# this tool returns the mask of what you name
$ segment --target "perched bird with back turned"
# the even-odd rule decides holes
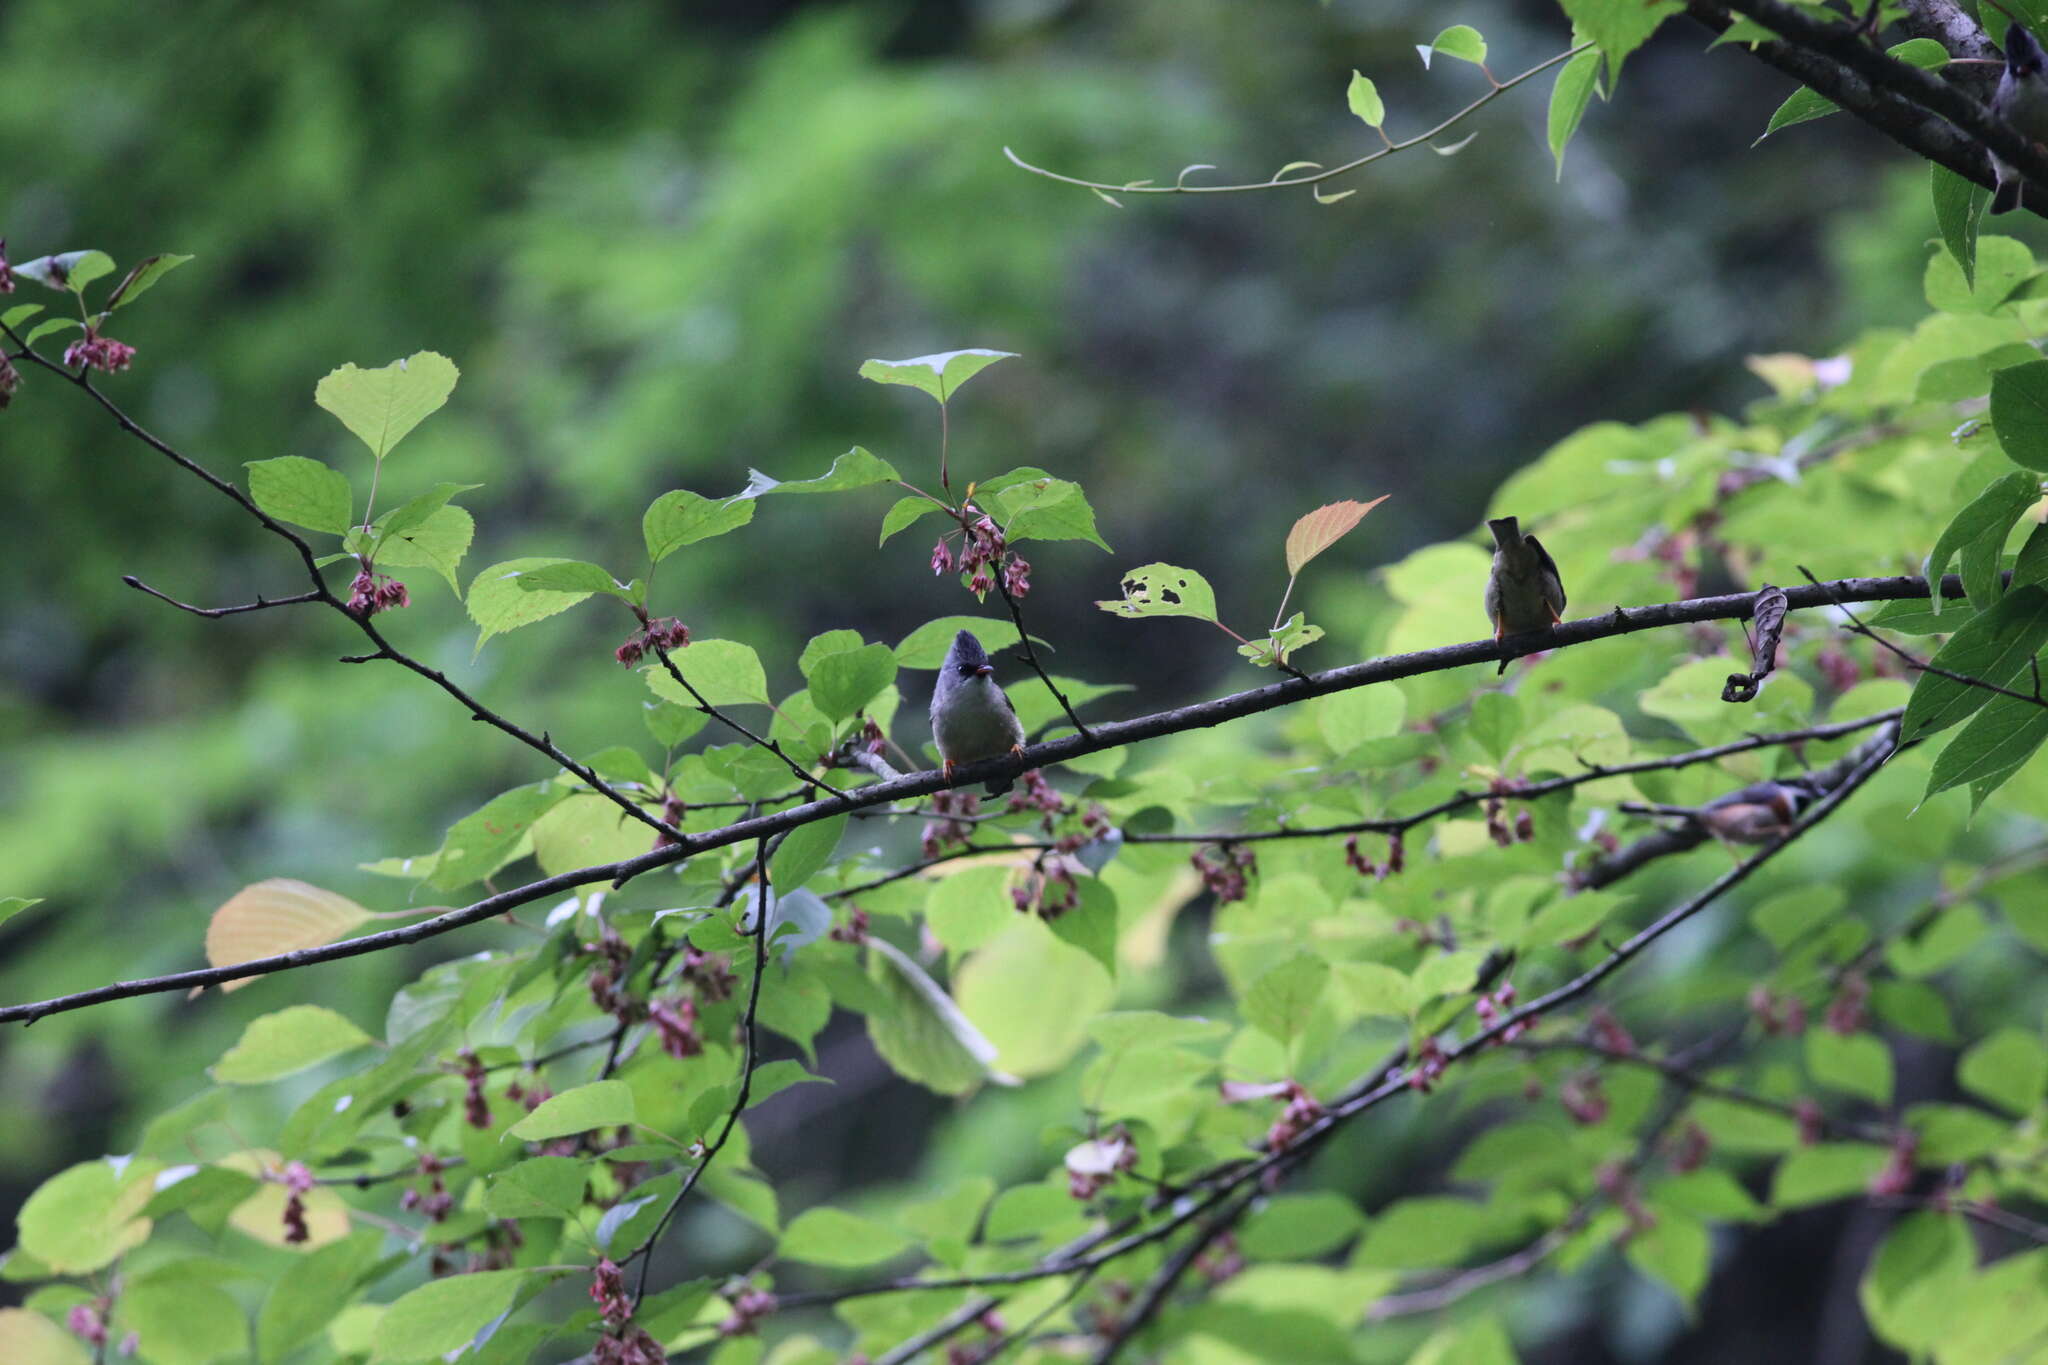
[[[1790,835],[1802,813],[1824,794],[1820,786],[1809,774],[1786,778],[1762,780],[1724,794],[1697,807],[1625,802],[1621,808],[1629,813],[1673,817],[1689,823],[1727,845],[1768,845]]]
[[[1547,629],[1559,622],[1567,600],[1555,562],[1535,537],[1520,533],[1517,517],[1510,516],[1488,521],[1496,545],[1483,603],[1496,640],[1509,636]],[[1509,660],[1501,659],[1496,675],[1504,673]]]
[[[2048,55],[2025,25],[2015,20],[2008,27],[2005,39],[2005,68],[1990,104],[1993,112],[2020,134],[2037,142],[2048,142]],[[2019,206],[2024,183],[2018,171],[1993,154],[1991,158],[1996,178],[1996,189],[1989,212],[2000,215]]]
[[[968,630],[958,632],[936,679],[930,710],[934,739],[949,779],[957,766],[1022,751],[1024,729],[1003,689],[993,679],[993,667],[980,641]],[[1013,780],[1006,777],[989,781],[985,791],[993,798],[1011,790]]]

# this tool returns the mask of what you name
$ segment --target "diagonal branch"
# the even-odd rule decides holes
[[[211,619],[281,607],[321,601],[324,597],[319,591],[312,591],[284,598],[268,599],[260,595],[251,603],[212,608],[194,606],[174,598],[143,582],[133,575],[124,575],[122,581],[127,585],[187,613]]]
[[[1091,733],[1088,728],[1079,718],[1069,699],[1055,683],[1038,658],[1029,633],[1025,628],[1018,602],[1006,582],[1003,574],[999,571],[993,575],[995,584],[1009,610],[1020,636],[1020,641],[1026,661],[1056,699],[1070,722],[1083,738],[1090,737]]]
[[[766,750],[782,761],[805,786],[806,790],[820,788],[836,797],[845,798],[847,794],[810,773],[781,748],[779,742],[762,737],[718,708],[711,705],[700,690],[688,681],[676,666],[666,646],[654,641],[653,647],[664,669],[675,682],[689,693],[700,712],[719,721],[754,744]]]
[[[245,962],[111,984],[35,1002],[0,1007],[0,1023],[27,1021],[112,1000],[220,984],[243,976],[262,975],[423,941],[575,887],[608,880],[613,886],[712,849],[753,841],[847,812],[934,793],[951,785],[940,771],[930,770],[702,832],[680,834],[674,843],[625,860],[573,870],[537,880],[415,924],[346,941]],[[1305,684],[1291,680],[1129,720],[1097,725],[1089,737],[1070,735],[1026,747],[1022,755],[961,766],[954,782],[972,782],[1216,724],[1370,684],[1492,661],[1507,652],[1562,647],[1684,623],[1746,617],[1755,595],[1743,593],[1625,609],[1561,624],[1527,644],[1481,640],[1366,661],[1310,676]],[[1830,602],[1920,599],[1929,595],[1927,582],[1916,575],[1846,580],[1786,590],[1791,608],[1804,609]],[[1940,585],[1945,598],[1962,596],[1960,578],[1948,574]]]

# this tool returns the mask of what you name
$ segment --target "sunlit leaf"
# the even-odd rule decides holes
[[[368,447],[375,459],[382,460],[419,422],[446,403],[458,379],[460,371],[445,357],[430,350],[370,371],[349,363],[327,374],[316,387],[315,402],[334,415]]]
[[[1016,353],[980,348],[972,348],[894,361],[871,359],[861,365],[859,375],[876,383],[904,385],[921,389],[943,405],[966,382],[985,368],[1003,359],[1015,357]]]
[[[226,966],[338,941],[373,918],[367,910],[347,898],[298,880],[278,878],[259,882],[243,889],[214,911],[206,936],[206,956],[213,966]],[[235,990],[257,978],[231,980],[220,987],[225,991]]]
[[[1123,598],[1096,602],[1100,609],[1128,618],[1168,616],[1187,616],[1212,621],[1218,620],[1214,593],[1205,579],[1194,571],[1162,563],[1154,563],[1128,571],[1122,579]]]

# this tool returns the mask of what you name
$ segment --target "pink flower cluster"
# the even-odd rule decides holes
[[[648,1012],[660,1038],[662,1049],[668,1055],[680,1060],[703,1055],[703,1042],[697,1031],[697,1006],[695,1000],[687,996],[681,996],[669,1001],[657,1001],[649,1005]]]
[[[931,809],[938,818],[925,824],[922,831],[921,848],[922,857],[927,860],[935,859],[951,845],[968,843],[974,832],[973,817],[979,814],[979,797],[957,790],[943,790],[932,794]]]
[[[97,369],[107,374],[128,369],[135,354],[135,348],[112,338],[100,335],[93,327],[87,327],[81,338],[71,343],[64,353],[63,362],[67,367],[78,369]]]
[[[1492,783],[1491,791],[1483,803],[1488,834],[1498,846],[1505,848],[1520,842],[1531,842],[1534,837],[1533,814],[1525,807],[1519,809],[1515,814],[1511,825],[1507,817],[1503,797],[1519,791],[1524,785],[1520,780],[1495,777]]]
[[[1751,1013],[1767,1036],[1783,1035],[1797,1037],[1804,1033],[1807,1023],[1807,1011],[1804,1002],[1796,996],[1775,994],[1766,986],[1760,983],[1750,989],[1748,1004]]]
[[[846,924],[836,925],[829,931],[828,937],[833,941],[851,944],[863,944],[868,941],[871,919],[868,911],[855,905],[851,908]]]
[[[1474,1004],[1475,1015],[1483,1028],[1492,1028],[1497,1022],[1511,1013],[1517,993],[1512,983],[1504,983],[1492,994],[1482,994]],[[1488,1042],[1488,1046],[1501,1046],[1514,1041],[1529,1029],[1531,1020],[1523,1019],[1512,1024]]]
[[[989,516],[982,514],[970,503],[963,506],[963,525],[960,531],[950,532],[935,543],[930,563],[934,575],[956,573],[969,574],[968,589],[980,599],[995,586],[995,574],[1000,572],[1005,592],[1020,601],[1030,593],[1030,563],[1009,549],[1003,532]],[[962,537],[962,546],[957,556],[946,542],[954,534]]]
[[[1248,880],[1257,871],[1256,854],[1243,845],[1225,843],[1197,850],[1189,861],[1201,877],[1205,887],[1220,904],[1245,900],[1248,893]]]
[[[1403,832],[1395,831],[1388,836],[1388,849],[1385,864],[1376,864],[1362,854],[1359,844],[1359,835],[1354,834],[1347,839],[1344,846],[1346,864],[1360,876],[1381,880],[1405,870],[1405,853]]]
[[[409,606],[409,593],[404,583],[364,568],[352,580],[346,609],[356,616],[366,618],[387,610]]]
[[[635,665],[650,651],[666,651],[682,649],[690,643],[690,631],[677,617],[643,619],[642,628],[629,635],[615,651],[615,659],[621,664],[629,667]]]
[[[718,1332],[723,1338],[754,1334],[760,1319],[774,1312],[778,1306],[776,1298],[772,1293],[746,1285],[735,1292],[728,1290],[727,1295],[732,1311],[718,1326]]]
[[[306,1219],[305,1195],[314,1187],[315,1179],[310,1169],[301,1162],[294,1161],[286,1164],[276,1178],[289,1191],[282,1217],[285,1233],[285,1241],[289,1244],[300,1244],[310,1240],[310,1229]]]
[[[622,1270],[606,1256],[597,1265],[588,1294],[598,1306],[603,1327],[602,1333],[591,1356],[594,1365],[663,1365],[667,1357],[659,1344],[643,1329],[631,1324],[635,1305],[625,1292]]]
[[[489,1130],[494,1124],[485,1091],[486,1069],[474,1051],[465,1047],[457,1053],[465,1083],[464,1112],[465,1122],[478,1130]]]

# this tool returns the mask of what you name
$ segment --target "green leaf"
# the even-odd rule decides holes
[[[493,1217],[507,1219],[542,1217],[572,1220],[580,1216],[589,1171],[586,1162],[570,1157],[547,1155],[523,1161],[492,1176],[483,1197],[483,1209]]]
[[[177,1276],[174,1270],[167,1276],[139,1277],[129,1283],[120,1298],[116,1322],[152,1345],[148,1357],[152,1365],[207,1365],[246,1358],[248,1325],[241,1304],[222,1287],[191,1275]]]
[[[697,641],[667,655],[678,671],[703,696],[704,704],[715,707],[737,704],[770,704],[765,673],[758,656],[751,647],[736,641],[714,639]],[[657,661],[645,670],[649,687],[659,696],[679,704],[696,706],[697,700]]]
[[[2048,1052],[2036,1036],[2011,1027],[1999,1030],[1967,1050],[1958,1062],[1957,1080],[1966,1091],[2023,1118],[2039,1108],[2048,1092]]]
[[[1613,892],[1591,891],[1559,897],[1535,916],[1523,930],[1521,940],[1524,946],[1545,946],[1566,943],[1589,934],[1629,903],[1630,898]]]
[[[1247,988],[1241,1006],[1246,1022],[1285,1045],[1292,1044],[1307,1026],[1330,978],[1331,966],[1320,958],[1303,952],[1264,973]]]
[[[1374,962],[1339,962],[1331,967],[1339,993],[1354,1011],[1364,1016],[1402,1018],[1409,1016],[1416,1003],[1406,975],[1393,967]]]
[[[1606,57],[1611,78],[1618,75],[1625,57],[1642,45],[1666,19],[1682,7],[1674,0],[1560,0],[1562,7],[1575,26],[1586,34]]]
[[[149,1237],[150,1221],[137,1216],[152,1198],[154,1177],[162,1164],[143,1159],[105,1160],[77,1164],[48,1179],[28,1197],[17,1215],[17,1246],[57,1274],[84,1274],[104,1267]]]
[[[1567,146],[1576,132],[1598,84],[1602,58],[1598,49],[1589,49],[1574,57],[1561,68],[1554,84],[1547,111],[1547,139],[1554,158],[1556,177],[1561,180],[1562,167]]]
[[[608,571],[593,563],[573,560],[558,560],[518,573],[512,579],[522,592],[575,593],[579,599],[599,592],[626,598],[627,592]]]
[[[1482,1234],[1486,1221],[1486,1210],[1478,1203],[1450,1197],[1405,1198],[1384,1209],[1369,1222],[1364,1239],[1351,1258],[1354,1266],[1390,1269],[1424,1269],[1458,1264]]]
[[[1382,127],[1385,117],[1385,107],[1373,81],[1354,69],[1347,87],[1347,105],[1350,111],[1367,124],[1377,129]]]
[[[900,361],[867,360],[859,368],[859,376],[880,384],[901,384],[921,389],[943,405],[968,380],[990,365],[1017,354],[981,348],[972,348],[923,356]]]
[[[1941,582],[1952,555],[1977,542],[1989,543],[1994,566],[2000,549],[2020,517],[2040,496],[2040,479],[2027,473],[2015,472],[1991,484],[1958,513],[1939,538],[1923,569],[1930,591],[1930,607],[1939,611]],[[1969,599],[1980,608],[1990,605],[1997,593],[1981,594],[1973,590]]]
[[[480,486],[442,482],[431,490],[415,497],[377,520],[382,542],[409,535],[432,520],[447,504],[452,497]]]
[[[32,347],[35,342],[44,336],[81,328],[83,323],[75,319],[53,318],[39,324],[28,332],[24,339],[24,343]]]
[[[1244,1253],[1258,1260],[1310,1260],[1329,1254],[1354,1238],[1367,1220],[1352,1200],[1332,1190],[1303,1193],[1280,1194],[1266,1201],[1244,1224],[1238,1236]]]
[[[2015,589],[1959,629],[1930,660],[1931,666],[1970,679],[1998,686],[2011,684],[2048,641],[2048,591],[2036,584]],[[1970,717],[1996,694],[1981,687],[1928,672],[1919,676],[1901,722],[1901,743],[1921,739]]]
[[[1519,736],[1524,724],[1521,705],[1515,697],[1505,692],[1486,692],[1474,697],[1466,729],[1490,756],[1503,763]]]
[[[1399,732],[1406,718],[1407,698],[1396,686],[1369,686],[1348,690],[1312,700],[1309,705],[1319,733],[1334,754],[1341,756],[1369,741],[1388,737]]]
[[[896,653],[885,644],[875,643],[851,649],[828,653],[814,660],[805,668],[811,700],[826,717],[836,722],[846,720],[865,707],[894,682],[898,669]]]
[[[1900,1219],[1870,1259],[1858,1293],[1871,1328],[1881,1339],[1901,1350],[1918,1355],[1939,1344],[1946,1333],[1948,1317],[1970,1277],[1976,1255],[1961,1215],[1915,1210]]]
[[[420,352],[376,370],[364,370],[351,363],[329,373],[316,385],[315,402],[338,418],[381,461],[419,422],[445,404],[460,375],[456,365],[436,352]]]
[[[30,318],[44,311],[44,305],[31,303],[16,306],[0,312],[0,325],[10,329],[17,329]]]
[[[475,524],[469,512],[459,506],[443,505],[428,515],[424,521],[397,534],[386,532],[377,547],[376,562],[379,568],[428,567],[438,572],[457,596],[462,594],[455,574],[473,539]]]
[[[1862,1194],[1889,1157],[1885,1148],[1861,1144],[1823,1143],[1795,1150],[1781,1162],[1774,1177],[1771,1200],[1780,1209],[1804,1207]]]
[[[1017,913],[1007,893],[1011,870],[1003,867],[971,867],[944,878],[930,894],[924,906],[925,921],[935,938],[956,956],[982,946],[1013,922]]]
[[[1437,53],[1483,67],[1487,56],[1487,45],[1479,31],[1468,25],[1458,24],[1442,30],[1428,46],[1418,46],[1418,50],[1426,70],[1430,68],[1432,57]]]
[[[1993,374],[1990,393],[1990,414],[1993,428],[2006,455],[2019,466],[2039,472],[2048,472],[2048,358],[2002,368]]]
[[[749,469],[749,484],[732,501],[750,499],[773,493],[814,493],[843,491],[885,482],[895,482],[899,478],[892,466],[864,449],[856,447],[836,459],[827,474],[808,480],[783,482],[754,469]]]
[[[959,630],[969,630],[991,655],[1018,644],[1022,637],[1013,621],[961,616],[947,616],[926,623],[899,642],[894,650],[899,668],[926,671],[939,669]]]
[[[751,498],[712,500],[686,490],[675,490],[662,495],[649,506],[643,517],[643,536],[650,562],[657,564],[681,547],[722,534],[752,522],[756,505]]]
[[[1092,509],[1078,483],[1048,478],[1006,487],[993,498],[1007,541],[1039,540],[1046,541],[1083,540],[1109,552],[1110,547],[1098,535]]]
[[[778,894],[785,894],[801,887],[828,863],[847,827],[849,816],[842,814],[796,827],[784,837],[769,861],[769,882]]]
[[[889,1011],[867,1016],[868,1033],[877,1051],[896,1073],[943,1094],[963,1094],[985,1081],[1015,1085],[1015,1079],[993,1070],[997,1050],[960,1010],[957,1004],[916,962],[885,941],[877,937],[869,942],[868,975],[891,1002]]]
[[[508,1129],[506,1136],[526,1141],[542,1141],[605,1127],[628,1125],[636,1120],[636,1110],[632,1088],[622,1080],[604,1080],[569,1089],[550,1098]]]
[[[168,272],[194,259],[192,255],[168,253],[149,256],[135,265],[109,295],[103,307],[111,311],[132,302],[150,289]]]
[[[2048,738],[2048,708],[2019,698],[1993,696],[1935,758],[1922,799],[1965,783],[1982,788],[1972,807],[1981,807],[1983,798],[2025,764]]]
[[[1890,1052],[1879,1039],[1867,1033],[1840,1035],[1828,1028],[1814,1028],[1805,1033],[1805,1058],[1809,1073],[1818,1084],[1866,1098],[1879,1105],[1890,1104],[1893,1086],[1893,1066]]]
[[[353,1298],[361,1280],[378,1262],[382,1234],[370,1230],[333,1242],[291,1262],[278,1278],[256,1317],[257,1356],[262,1365],[277,1365],[323,1330]]]
[[[1128,618],[1187,616],[1212,621],[1218,620],[1213,590],[1202,576],[1193,571],[1162,563],[1154,563],[1128,571],[1121,580],[1123,598],[1095,603],[1100,609]]]
[[[515,1297],[532,1272],[520,1270],[497,1270],[456,1274],[422,1284],[393,1302],[377,1323],[372,1338],[376,1360],[395,1362],[427,1361],[454,1353],[468,1346],[481,1330],[512,1307]]]
[[[319,1005],[299,1005],[258,1017],[249,1023],[238,1042],[208,1071],[214,1080],[223,1084],[258,1084],[288,1076],[374,1041],[370,1036],[345,1017]]]
[[[248,463],[250,493],[259,508],[277,520],[320,532],[344,535],[350,528],[352,516],[352,491],[345,476],[319,461],[304,457],[289,456]]]
[[[1660,1207],[1651,1226],[1628,1239],[1626,1254],[1630,1264],[1672,1289],[1689,1309],[1695,1306],[1710,1273],[1711,1249],[1707,1229],[1699,1220]]]
[[[37,905],[43,903],[43,898],[31,898],[15,896],[0,896],[0,925],[3,925],[16,916]]]
[[[790,1222],[782,1236],[778,1252],[783,1258],[812,1264],[846,1268],[873,1265],[900,1255],[914,1245],[908,1237],[885,1225],[835,1208],[821,1207],[808,1210]]]
[[[925,496],[913,495],[899,499],[886,513],[883,521],[878,544],[884,544],[895,535],[930,513],[945,511],[942,506]]]
[[[1871,626],[1910,635],[1952,634],[1974,615],[1974,609],[1966,603],[1952,602],[1938,612],[1926,601],[1905,600],[1891,603],[1865,620]],[[2014,586],[2022,586],[2016,579]]]
[[[465,606],[469,616],[480,628],[478,649],[494,635],[529,625],[568,609],[591,595],[587,592],[529,591],[520,585],[518,577],[533,570],[570,561],[547,557],[529,557],[504,561],[481,571],[472,579]]]
[[[13,273],[54,289],[80,291],[87,285],[113,271],[116,265],[106,253],[95,250],[81,250],[37,258],[13,267]]]

